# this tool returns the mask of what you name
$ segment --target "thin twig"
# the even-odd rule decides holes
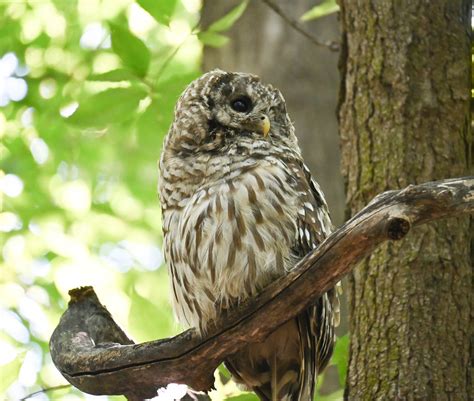
[[[332,41],[321,41],[305,30],[298,21],[288,16],[274,1],[270,0],[260,0],[264,3],[269,7],[276,13],[295,30],[304,36],[315,45],[325,47],[332,51],[339,51],[340,46],[338,42]]]
[[[60,385],[58,386],[45,388],[43,389],[29,394],[23,398],[22,398],[18,401],[24,401],[39,394],[46,393],[52,391],[68,388],[73,386],[70,384],[63,384],[65,385]]]

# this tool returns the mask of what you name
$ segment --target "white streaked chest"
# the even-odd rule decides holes
[[[181,322],[193,326],[202,325],[215,318],[219,310],[226,307],[231,303],[254,295],[271,281],[293,266],[290,250],[295,240],[298,205],[296,192],[287,183],[287,170],[281,162],[258,167],[230,180],[223,180],[214,185],[199,191],[191,198],[183,209],[166,210],[164,214],[165,240],[165,252],[172,278],[174,304],[175,312]]]

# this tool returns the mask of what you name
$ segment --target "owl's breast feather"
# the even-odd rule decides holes
[[[221,180],[196,192],[182,209],[165,210],[164,218],[167,228],[165,236],[165,254],[170,267],[174,292],[174,308],[179,320],[185,324],[197,327],[217,317],[219,310],[254,295],[275,278],[284,274],[294,263],[290,250],[295,240],[298,205],[296,193],[285,183],[289,178],[283,165],[277,163],[260,166],[232,179]]]

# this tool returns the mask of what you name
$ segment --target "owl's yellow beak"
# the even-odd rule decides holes
[[[260,131],[266,139],[266,137],[267,137],[271,127],[269,118],[265,115],[262,115],[260,118]]]

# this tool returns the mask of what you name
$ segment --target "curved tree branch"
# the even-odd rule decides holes
[[[316,249],[310,253],[286,276],[271,284],[260,295],[234,309],[212,329],[205,338],[199,338],[193,329],[174,337],[135,345],[116,324],[107,310],[100,303],[92,288],[86,287],[70,291],[71,299],[68,310],[64,314],[50,341],[51,355],[56,366],[67,380],[82,391],[93,394],[123,394],[134,400],[153,397],[156,393],[156,389],[172,382],[185,383],[196,390],[209,390],[213,384],[213,371],[227,357],[249,342],[260,341],[281,324],[292,318],[313,303],[315,299],[332,287],[362,259],[367,256],[381,243],[387,240],[397,240],[403,238],[412,227],[445,217],[453,217],[474,212],[474,176],[409,186],[403,190],[386,192],[378,196],[366,207],[333,233]]]

